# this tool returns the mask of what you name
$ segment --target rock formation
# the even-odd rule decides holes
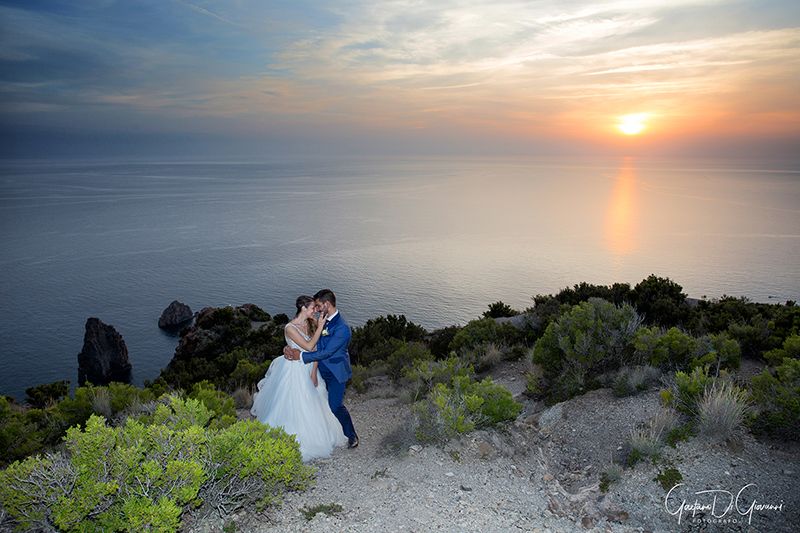
[[[91,317],[86,321],[83,349],[78,355],[79,371],[78,381],[80,385],[84,385],[87,381],[95,385],[105,385],[112,381],[130,383],[131,367],[128,357],[128,350],[122,337],[113,326],[104,323],[97,318]]]
[[[193,318],[193,314],[191,308],[187,305],[175,300],[162,312],[158,322],[159,328],[166,329],[176,329]]]

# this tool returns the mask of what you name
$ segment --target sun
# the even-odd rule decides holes
[[[618,130],[624,134],[631,136],[641,134],[646,128],[646,121],[649,115],[646,113],[638,113],[634,114],[630,114],[621,116],[617,125]]]

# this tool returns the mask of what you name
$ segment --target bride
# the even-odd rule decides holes
[[[264,378],[259,381],[250,413],[260,421],[273,427],[282,427],[287,433],[296,435],[303,461],[329,456],[335,446],[343,445],[348,442],[340,423],[330,409],[325,381],[319,378],[316,362],[309,366],[300,361],[286,360],[283,355],[272,361]],[[285,327],[286,342],[290,347],[306,351],[314,351],[324,328],[325,320],[324,315],[315,323],[312,317],[315,311],[313,297],[299,296],[296,301],[297,314]]]

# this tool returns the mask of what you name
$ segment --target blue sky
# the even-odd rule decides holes
[[[722,152],[743,149],[792,152],[800,139],[800,6],[797,2],[769,1],[645,0],[510,2],[393,1],[389,2],[284,2],[171,0],[151,1],[0,1],[0,122],[4,156],[99,152],[144,154],[168,150],[243,153],[290,149],[384,151],[515,152],[706,149]],[[615,127],[618,117],[634,113],[648,118],[645,130],[637,139],[624,138]]]

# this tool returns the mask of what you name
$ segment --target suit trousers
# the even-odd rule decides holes
[[[349,412],[343,403],[345,391],[345,383],[340,382],[322,362],[318,366],[319,373],[325,381],[328,393],[328,400],[331,410],[341,424],[344,435],[351,439],[357,437]]]

